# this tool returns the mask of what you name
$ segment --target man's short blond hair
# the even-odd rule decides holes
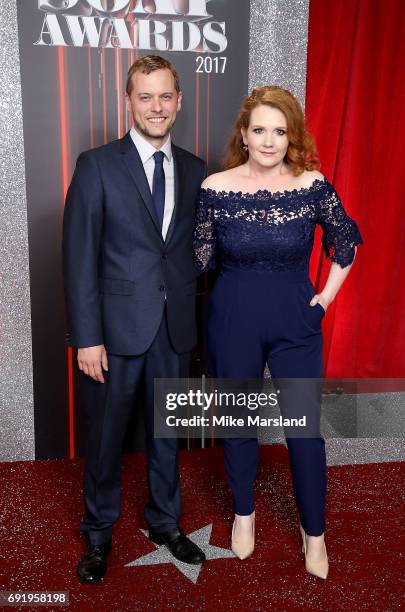
[[[141,57],[133,63],[129,69],[126,86],[126,91],[129,97],[132,90],[132,75],[136,72],[141,72],[145,74],[149,74],[157,70],[168,69],[172,74],[174,79],[176,92],[180,92],[180,85],[179,76],[175,67],[170,62],[159,56],[151,55]]]

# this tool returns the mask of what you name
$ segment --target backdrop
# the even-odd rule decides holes
[[[222,151],[241,99],[247,90],[249,46],[249,2],[239,2],[237,12],[230,2],[197,0],[159,0],[152,2],[121,0],[106,2],[99,0],[41,0],[35,1],[17,0],[18,14],[27,192],[31,297],[35,432],[36,458],[72,456],[82,451],[83,427],[75,377],[76,365],[73,351],[65,348],[65,320],[61,265],[61,228],[65,195],[79,153],[122,136],[131,127],[131,118],[126,112],[124,98],[127,70],[139,54],[157,53],[173,62],[179,70],[185,103],[174,128],[174,142],[205,159],[212,171]]]
[[[404,291],[401,285],[404,231],[403,198],[400,186],[402,147],[398,136],[404,125],[404,91],[397,66],[404,49],[403,3],[399,0],[340,0],[334,3],[311,0],[308,25],[307,0],[253,0],[249,32],[249,0],[227,0],[7,0],[18,8],[18,30],[23,108],[30,270],[33,373],[27,364],[31,341],[27,292],[22,290],[22,242],[14,263],[10,254],[23,230],[25,210],[16,207],[23,200],[24,178],[19,157],[23,152],[14,121],[18,117],[19,91],[15,86],[18,57],[2,64],[7,87],[0,97],[8,118],[2,126],[10,141],[4,165],[11,178],[6,203],[11,238],[4,241],[4,259],[12,270],[1,307],[2,322],[10,327],[1,348],[4,374],[0,388],[4,410],[0,431],[5,459],[32,457],[30,442],[34,441],[36,458],[72,456],[81,452],[80,408],[77,404],[72,352],[66,350],[60,248],[64,196],[79,152],[122,135],[131,123],[122,101],[127,68],[139,53],[158,52],[178,65],[186,98],[175,134],[175,141],[205,158],[213,171],[241,100],[246,93],[248,72],[251,86],[271,81],[286,86],[301,96],[305,90],[307,30],[309,39],[306,114],[318,142],[324,174],[335,184],[349,213],[358,221],[365,241],[350,277],[324,320],[326,376],[404,377]],[[318,284],[324,279],[329,266],[316,243],[310,271]],[[8,20],[15,10],[5,9],[0,12],[5,16],[4,57],[13,57],[10,50],[16,32]],[[34,381],[34,416],[30,397],[31,373]]]
[[[341,0],[334,2],[310,0],[306,102],[306,113],[309,126],[316,138],[322,163],[321,170],[335,185],[350,215],[358,221],[364,242],[358,251],[358,258],[341,292],[329,310],[324,325],[326,376],[331,377],[405,377],[405,295],[404,280],[405,203],[402,165],[405,152],[403,135],[405,131],[405,83],[400,66],[405,54],[405,8],[403,0]],[[319,240],[312,258],[312,273],[318,284],[324,281],[330,265],[320,253]]]

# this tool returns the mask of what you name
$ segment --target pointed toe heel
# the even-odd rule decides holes
[[[237,537],[235,536],[236,524],[236,514],[232,529],[232,534],[231,549],[238,558],[242,560],[247,558],[253,553],[255,545],[255,515],[254,511],[250,517],[250,524],[245,526],[243,533],[240,533],[242,531],[239,523],[238,528],[239,533]]]
[[[329,568],[328,559],[325,542],[323,543],[324,551],[324,559],[317,561],[311,560],[307,558],[306,539],[306,535],[304,530],[300,524],[300,529],[303,542],[302,551],[305,557],[305,568],[308,573],[322,579],[326,580],[328,574]]]

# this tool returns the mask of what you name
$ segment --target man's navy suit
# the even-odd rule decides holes
[[[172,144],[175,180],[175,204],[167,236],[163,239],[153,200],[141,160],[129,132],[123,138],[80,155],[67,195],[64,219],[63,244],[65,290],[67,309],[68,345],[78,348],[105,344],[109,369],[104,373],[105,383],[100,383],[83,374],[82,383],[88,431],[85,470],[85,495],[86,517],[81,526],[92,544],[101,544],[111,539],[112,527],[120,512],[120,457],[122,440],[141,379],[145,384],[145,422],[147,437],[149,499],[146,514],[149,525],[160,532],[177,526],[180,513],[180,498],[176,440],[153,438],[153,379],[187,376],[187,357],[196,342],[195,308],[196,276],[192,255],[192,239],[196,202],[200,185],[205,175],[205,164],[201,159]]]

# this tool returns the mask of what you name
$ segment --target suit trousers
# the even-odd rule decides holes
[[[326,465],[325,443],[319,431],[321,400],[320,384],[323,373],[321,320],[325,313],[320,303],[312,307],[308,305],[315,292],[306,272],[265,272],[224,267],[213,288],[208,315],[208,357],[211,372],[218,378],[250,379],[263,377],[264,367],[268,364],[272,378],[291,380],[300,379],[308,391],[308,383],[311,392],[301,394],[293,393],[279,406],[284,417],[301,410],[312,423],[312,435],[300,437],[286,437],[294,494],[301,522],[307,534],[317,536],[325,531]],[[258,438],[229,438],[224,440],[224,453],[227,476],[233,496],[235,514],[248,515],[255,509],[254,486],[258,461]],[[288,405],[288,401],[297,403],[297,397],[302,399],[302,406]]]
[[[178,524],[181,510],[180,489],[176,439],[154,439],[154,378],[173,378],[188,376],[189,353],[177,354],[170,343],[165,309],[159,329],[149,349],[141,355],[127,356],[108,354],[108,372],[104,372],[105,382],[100,383],[83,374],[81,390],[86,416],[87,431],[84,476],[85,519],[81,522],[81,532],[86,535],[91,544],[103,544],[111,539],[113,525],[120,515],[120,477],[121,447],[131,412],[134,407],[137,394],[142,385],[144,392],[144,416],[146,435],[147,467],[149,499],[146,509],[147,524],[157,531],[165,531],[175,528]]]

